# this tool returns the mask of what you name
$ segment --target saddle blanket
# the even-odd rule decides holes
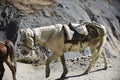
[[[86,25],[81,25],[76,27],[75,26],[75,30],[79,33],[84,35],[88,35],[88,32],[86,28]]]
[[[71,23],[72,26],[75,31],[79,33],[84,35],[88,35],[88,30],[87,32],[86,24],[73,23]]]
[[[76,24],[74,25],[73,23],[73,26],[74,30],[71,30],[70,27],[71,26],[65,25],[64,24],[65,34],[66,32],[65,36],[66,38],[65,43],[68,43],[66,42],[71,43],[75,43],[75,44],[79,42],[80,41],[84,42],[88,39],[86,38],[88,34],[88,30],[86,29],[86,25],[79,25],[81,24],[77,25]],[[77,26],[77,27],[76,28],[76,26]]]

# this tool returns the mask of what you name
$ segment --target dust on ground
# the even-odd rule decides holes
[[[82,64],[81,61],[77,60],[73,61],[66,61],[67,66],[69,71],[65,79],[66,80],[120,80],[120,56],[116,57],[118,58],[107,58],[108,62],[108,69],[106,70],[100,70],[102,69],[104,65],[102,60],[104,60],[100,58],[96,65],[94,66],[93,66],[92,70],[89,74],[85,75],[82,75],[82,73],[86,70],[87,66],[87,65]],[[18,62],[17,63],[17,80],[54,80],[60,78],[60,76],[62,73],[62,66],[60,62],[58,61],[59,62],[54,62],[50,65],[51,71],[50,76],[49,78],[45,78],[45,65],[41,65],[35,66],[31,64],[26,64]],[[3,80],[12,80],[11,73],[7,66],[5,66],[6,69]],[[88,60],[86,64],[88,64],[89,61]]]

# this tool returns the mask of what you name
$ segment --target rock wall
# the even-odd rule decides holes
[[[120,42],[120,13],[120,5],[119,7],[120,1],[118,0],[33,0],[35,1],[29,0],[23,0],[22,2],[18,0],[6,0],[9,1],[12,5],[17,11],[16,13],[17,15],[16,20],[20,19],[19,20],[19,29],[28,27],[32,28],[37,27],[54,24],[60,23],[64,23],[67,24],[70,22],[75,22],[79,20],[85,20],[90,22],[93,21],[100,23],[105,25],[107,29],[107,33],[108,37],[107,38],[107,42],[104,48],[107,54],[117,55],[118,54],[114,54],[119,52]],[[2,11],[4,6],[1,6],[0,9],[1,13]],[[1,0],[1,4],[4,5],[4,0]],[[36,2],[37,1],[39,2]],[[2,18],[0,20],[1,20]]]

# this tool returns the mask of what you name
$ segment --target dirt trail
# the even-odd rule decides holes
[[[100,63],[103,61],[99,61],[103,59],[100,59],[97,64],[93,67],[91,73],[87,75],[81,75],[85,70],[88,67],[83,65],[82,64],[81,66],[79,61],[75,61],[71,62],[72,61],[67,61],[67,65],[69,72],[67,75],[66,79],[64,80],[120,80],[120,56],[116,57],[118,58],[108,58],[108,66],[109,66],[107,70],[101,70],[99,69],[103,68],[103,63]],[[51,73],[49,78],[45,78],[45,65],[38,66],[34,66],[30,64],[19,63],[18,61],[17,66],[18,66],[17,69],[17,80],[54,80],[60,77],[60,76],[62,72],[62,67],[60,62],[54,63],[51,64]],[[11,72],[9,70],[7,66],[6,65],[6,69],[5,74],[3,80],[12,80],[11,76]],[[95,71],[98,70],[100,71]]]

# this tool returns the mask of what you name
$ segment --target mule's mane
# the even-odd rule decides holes
[[[35,28],[32,29],[34,30],[45,31],[49,31],[55,29],[55,26],[53,25],[49,26],[47,26]]]
[[[62,27],[62,24],[54,24],[56,25],[44,26],[36,28],[33,28],[33,30],[37,31],[37,30],[42,32],[45,31],[58,30],[60,30],[60,27]]]

